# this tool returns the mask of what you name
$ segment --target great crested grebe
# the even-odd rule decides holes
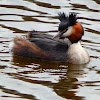
[[[84,35],[84,31],[83,28],[80,23],[77,22],[77,18],[76,15],[77,14],[71,13],[67,16],[63,13],[59,13],[59,18],[60,22],[58,30],[60,32],[57,35],[53,36],[52,35],[39,33],[35,31],[30,32],[26,37],[18,37],[14,39],[14,45],[12,49],[13,54],[16,55],[28,58],[35,58],[44,60],[49,61],[54,61],[65,62],[73,64],[84,64],[89,62],[89,56],[88,54],[82,46],[81,47],[80,41],[83,35]]]

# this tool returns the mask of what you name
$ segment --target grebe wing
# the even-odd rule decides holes
[[[53,36],[48,34],[36,32],[37,31],[34,31],[30,32],[27,36],[27,38],[45,38],[52,39],[53,37]]]
[[[14,39],[14,45],[12,49],[13,54],[16,55],[28,58],[48,58],[48,54],[35,44],[36,43],[31,42],[27,39],[22,37],[18,37]]]
[[[28,58],[35,58],[49,60],[64,61],[66,57],[66,55],[65,55],[68,48],[68,47],[67,43],[61,42],[60,40],[56,40],[52,39],[52,36],[47,34],[45,34],[47,35],[43,34],[43,37],[41,33],[36,33],[38,34],[31,34],[33,35],[29,38],[28,36],[28,38],[18,37],[14,39],[14,46],[12,50],[14,54],[20,56]]]
[[[53,51],[54,53],[55,49],[57,53],[57,51],[66,52],[66,50],[67,50],[69,46],[68,42],[64,42],[63,40],[59,39],[53,39],[53,36],[48,34],[38,33],[31,33],[30,35],[32,36],[28,38],[29,41],[36,44],[37,46],[44,50],[49,51]]]

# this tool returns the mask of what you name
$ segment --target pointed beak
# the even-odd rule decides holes
[[[59,32],[57,35],[53,36],[53,39],[57,38],[61,38],[61,37],[63,34],[63,32]]]

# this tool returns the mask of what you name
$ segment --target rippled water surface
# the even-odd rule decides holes
[[[100,100],[100,0],[0,0],[0,100]],[[74,65],[63,63],[53,63],[42,61],[41,61],[26,59],[19,57],[13,56],[11,52],[11,48],[12,40],[17,36],[23,36],[27,34],[29,32],[33,30],[36,30],[42,33],[45,33],[54,35],[57,33],[59,21],[57,17],[59,12],[64,12],[67,14],[70,12],[75,12],[79,17],[78,21],[83,25],[85,32],[85,34],[82,39],[82,45],[88,52],[90,56],[91,61],[88,64],[84,65]]]

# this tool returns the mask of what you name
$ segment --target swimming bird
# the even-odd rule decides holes
[[[75,13],[68,13],[70,14],[66,16],[65,13],[59,13],[59,15],[58,17],[60,21],[60,23],[58,27],[58,31],[57,35],[53,36],[48,34],[41,33],[34,31],[30,32],[26,37],[16,37],[14,40],[14,45],[12,49],[13,54],[15,55],[33,59],[35,58],[41,60],[56,62],[65,62],[73,64],[84,64],[89,62],[89,56],[87,52],[81,45],[81,39],[84,34],[84,30],[82,26],[77,20],[78,18]]]

